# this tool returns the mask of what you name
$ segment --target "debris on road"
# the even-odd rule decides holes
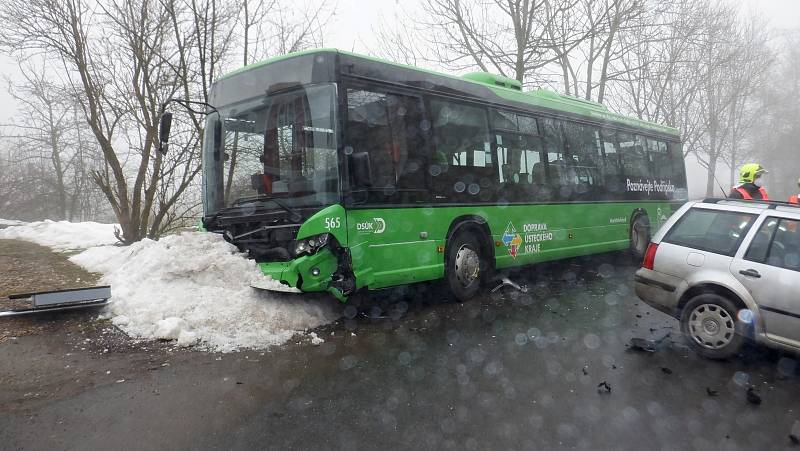
[[[311,340],[312,345],[317,346],[325,342],[325,340],[318,336],[315,332],[311,332],[310,334]]]
[[[490,293],[494,293],[507,286],[513,288],[518,291],[524,293],[528,292],[527,286],[518,284],[512,281],[507,277],[503,277],[499,285],[492,289]]]
[[[598,393],[602,394],[605,393],[611,393],[612,389],[610,385],[605,381],[602,381],[598,386]]]
[[[800,445],[800,438],[797,436],[793,434],[789,434],[789,438],[792,444],[796,446],[796,445]]]
[[[662,367],[661,370],[664,374],[671,375],[673,373],[671,369],[666,367]]]
[[[706,391],[708,395],[708,396],[713,397],[717,396],[718,392],[717,390],[714,390],[708,387],[706,387]]]
[[[747,389],[746,396],[747,401],[751,404],[758,405],[760,405],[762,401],[761,397],[754,391],[754,386],[753,388],[752,386]]]
[[[631,338],[630,345],[631,349],[639,350],[649,352],[655,352],[658,344],[655,340],[639,338]]]
[[[99,286],[95,287],[25,293],[8,295],[8,299],[13,300],[29,299],[31,307],[27,308],[0,311],[0,317],[5,317],[23,315],[35,313],[70,310],[102,306],[106,305],[111,297],[111,293],[110,286]]]
[[[635,337],[630,339],[629,345],[630,349],[649,352],[653,353],[656,352],[659,346],[665,339],[672,334],[668,332],[659,337],[651,338],[647,338]]]

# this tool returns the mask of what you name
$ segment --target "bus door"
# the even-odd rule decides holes
[[[345,148],[347,153],[359,159],[368,161],[371,175],[369,183],[351,187],[351,204],[348,209],[348,232],[357,287],[367,285],[374,288],[407,283],[418,280],[431,270],[436,260],[436,245],[426,238],[424,208],[416,208],[430,203],[430,192],[426,183],[428,128],[425,122],[421,98],[413,95],[393,93],[374,88],[353,88],[347,89],[347,110]]]

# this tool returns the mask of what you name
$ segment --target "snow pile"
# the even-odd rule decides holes
[[[86,222],[74,223],[66,221],[57,221],[45,220],[39,222],[8,224],[13,226],[0,229],[0,239],[17,239],[29,241],[52,248],[58,251],[65,251],[114,244],[117,240],[114,235],[114,224],[104,224],[93,222]]]
[[[259,271],[255,262],[246,258],[218,235],[209,233],[187,232],[178,235],[167,236],[158,241],[144,240],[127,247],[96,247],[72,257],[72,261],[89,270],[104,273],[101,283],[111,285],[113,300],[109,307],[113,323],[135,338],[175,340],[181,345],[199,344],[213,350],[227,352],[244,348],[257,349],[286,342],[295,334],[336,320],[338,316],[335,302],[326,297],[304,295],[300,296],[258,291],[251,288],[250,283],[264,284],[265,276]],[[268,281],[281,287],[276,281]]]
[[[25,224],[26,223],[21,221],[15,220],[9,220],[0,218],[0,228],[8,226],[16,226]]]

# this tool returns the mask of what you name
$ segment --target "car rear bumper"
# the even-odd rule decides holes
[[[676,316],[679,299],[678,289],[683,281],[682,279],[644,268],[640,268],[635,274],[634,279],[635,292],[640,299],[649,305],[671,316]]]

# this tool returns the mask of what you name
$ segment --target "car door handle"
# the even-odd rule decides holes
[[[759,272],[753,269],[748,269],[746,270],[740,270],[739,273],[741,274],[749,277],[760,278],[761,276]]]

